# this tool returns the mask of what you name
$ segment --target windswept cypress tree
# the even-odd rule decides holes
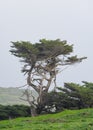
[[[59,66],[63,67],[64,66],[68,65],[72,65],[75,63],[80,62],[78,63],[82,62],[83,59],[86,59],[86,57],[83,57],[79,58],[76,56],[70,56],[70,55],[73,51],[73,45],[70,45],[66,42],[68,41],[62,41],[59,39],[55,40],[51,40],[41,39],[39,42],[39,43],[32,44],[31,42],[22,41],[12,42],[11,50],[10,51],[14,56],[19,57],[21,62],[24,62],[24,67],[23,65],[22,71],[27,77],[27,85],[34,89],[38,94],[38,98],[35,98],[32,94],[32,99],[30,99],[29,93],[27,90],[25,93],[27,97],[27,101],[28,101],[31,107],[31,112],[32,116],[38,115],[37,114],[37,112],[40,113],[46,101],[46,96],[50,87],[51,87],[51,84],[54,83],[54,87],[56,87],[56,76],[60,71]]]

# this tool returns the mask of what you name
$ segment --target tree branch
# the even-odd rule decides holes
[[[28,75],[27,80],[27,84],[32,87],[35,91],[39,93],[39,90],[36,85],[31,82],[31,72],[29,72]]]

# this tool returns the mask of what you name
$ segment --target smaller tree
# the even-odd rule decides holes
[[[46,101],[46,97],[50,87],[52,83],[54,83],[54,87],[56,87],[56,75],[60,72],[59,67],[59,66],[64,67],[62,66],[72,65],[75,63],[81,62],[84,59],[86,59],[86,57],[79,58],[76,56],[69,56],[73,51],[73,45],[71,45],[67,44],[67,41],[62,41],[59,39],[55,40],[51,40],[41,39],[39,43],[33,44],[29,42],[23,42],[25,41],[19,42],[20,41],[14,42],[12,42],[11,50],[10,51],[13,55],[18,57],[21,58],[21,62],[24,62],[25,64],[22,69],[22,72],[27,75],[27,85],[34,89],[38,94],[38,95],[37,99],[36,99],[32,97],[33,100],[30,100],[29,104],[30,102],[32,116],[34,116],[41,112],[45,105]],[[27,92],[26,95],[28,95]],[[29,101],[28,99],[26,100]],[[26,97],[28,98],[28,96]]]
[[[58,88],[61,92],[65,94],[71,99],[73,100],[71,101],[75,103],[76,101],[76,104],[75,104],[77,108],[84,108],[93,107],[93,83],[91,83],[83,81],[83,83],[85,84],[81,85],[74,83],[66,83],[64,84],[64,88]]]

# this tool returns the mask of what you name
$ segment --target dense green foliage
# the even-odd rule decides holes
[[[30,116],[31,112],[30,114],[30,110],[29,106],[21,105],[17,105],[9,106],[11,105],[6,106],[0,105],[0,120],[9,119],[19,117],[25,117]]]
[[[93,130],[93,109],[83,109],[81,110],[66,110],[63,112],[55,114],[51,114],[45,115],[40,116],[31,118],[31,116],[29,119],[29,117],[13,119],[13,120],[0,121],[0,130]]]
[[[25,67],[29,66],[33,69],[34,68],[36,63],[43,61],[50,62],[50,61],[53,62],[53,59],[57,58],[61,55],[60,61],[64,62],[62,63],[64,64],[60,63],[63,65],[68,64],[72,64],[76,62],[80,62],[84,59],[86,59],[86,57],[79,58],[78,59],[76,55],[74,56],[69,56],[71,52],[72,54],[73,52],[73,45],[69,45],[66,40],[62,41],[60,39],[52,40],[41,39],[39,42],[39,43],[32,44],[31,42],[27,41],[22,41],[12,42],[11,50],[10,51],[12,55],[13,53],[13,55],[22,59],[21,62],[24,62],[26,66]],[[28,70],[23,67],[22,72],[28,72]]]
[[[66,83],[65,82],[64,87],[58,88],[58,91],[53,91],[49,93],[48,92],[47,100],[46,104],[47,108],[45,107],[43,110],[49,113],[49,112],[53,112],[51,110],[55,109],[55,112],[57,112],[61,111],[65,109],[74,109],[89,108],[93,107],[93,83],[86,82],[82,82],[85,84],[81,85],[73,83]]]
[[[74,101],[77,101],[78,103],[78,108],[86,108],[93,107],[93,83],[83,81],[84,84],[82,85],[77,84],[73,83],[66,83],[64,84],[64,88],[59,88],[62,92],[66,94],[68,97]]]
[[[33,44],[31,42],[27,41],[28,42],[20,41],[22,42],[16,41],[18,42],[12,42],[13,46],[10,47],[14,48],[10,50],[12,54],[18,57],[20,57],[24,59],[25,59],[24,62],[29,63],[29,61],[32,61],[28,59],[31,59],[34,55],[34,58],[37,58],[32,60],[35,60],[36,62],[38,61],[45,60],[45,58],[48,58],[52,56],[52,57],[60,55],[67,55],[71,53],[72,51],[73,53],[73,47],[72,45],[68,45],[67,42],[68,41],[60,41],[59,39],[55,40],[51,40],[41,39],[39,43]]]

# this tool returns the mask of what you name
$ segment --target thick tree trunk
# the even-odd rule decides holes
[[[31,112],[31,116],[33,117],[38,115],[37,114],[36,108],[32,107],[30,108]]]

